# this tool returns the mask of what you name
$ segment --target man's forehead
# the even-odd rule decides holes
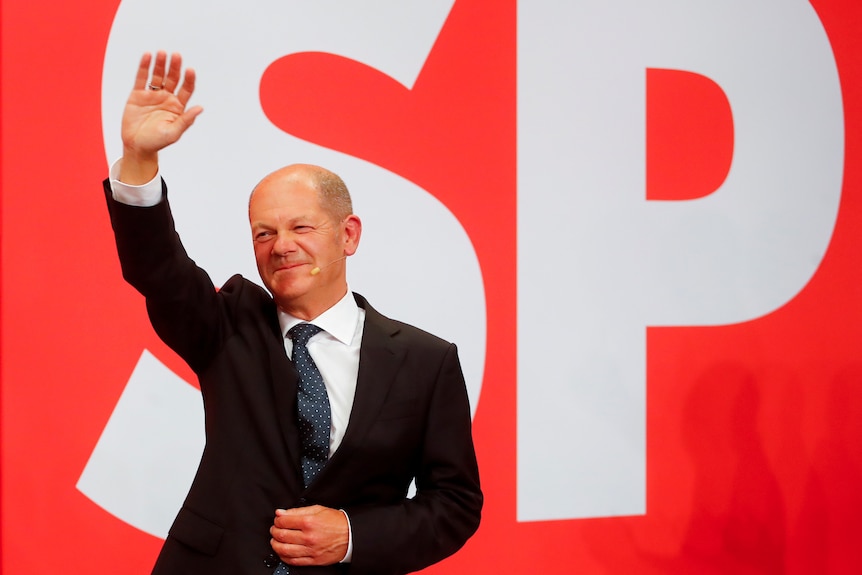
[[[271,209],[281,206],[285,207],[296,205],[302,205],[319,207],[320,199],[318,191],[307,181],[303,179],[284,179],[270,182],[265,180],[259,184],[251,194],[249,206],[250,209]]]

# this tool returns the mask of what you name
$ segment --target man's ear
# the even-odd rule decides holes
[[[362,227],[361,221],[358,216],[351,214],[342,222],[343,240],[343,248],[346,256],[350,256],[354,254],[358,248],[361,235]]]

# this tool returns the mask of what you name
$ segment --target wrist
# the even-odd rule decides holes
[[[157,175],[159,168],[157,152],[149,153],[141,153],[128,148],[124,148],[123,155],[120,161],[118,180],[126,184],[133,185],[141,185],[150,181]]]

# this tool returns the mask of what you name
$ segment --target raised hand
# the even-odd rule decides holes
[[[177,141],[192,124],[203,109],[199,106],[186,108],[195,86],[195,74],[193,69],[187,68],[180,84],[182,61],[180,54],[172,53],[169,64],[167,54],[161,51],[156,54],[151,79],[149,70],[153,55],[145,53],[140,61],[133,89],[124,108],[121,131],[124,152],[120,170],[120,181],[131,184],[142,184],[152,179],[158,171],[158,152]]]

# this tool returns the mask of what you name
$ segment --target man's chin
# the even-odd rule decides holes
[[[307,280],[304,276],[300,277],[291,277],[284,276],[272,278],[274,280],[268,283],[268,288],[275,299],[279,302],[289,302],[299,298],[308,291],[311,275]]]
[[[311,277],[308,265],[299,265],[294,267],[278,269],[271,273],[268,278],[264,279],[265,284],[276,290],[283,291],[290,291],[294,285],[301,285],[305,279]]]

